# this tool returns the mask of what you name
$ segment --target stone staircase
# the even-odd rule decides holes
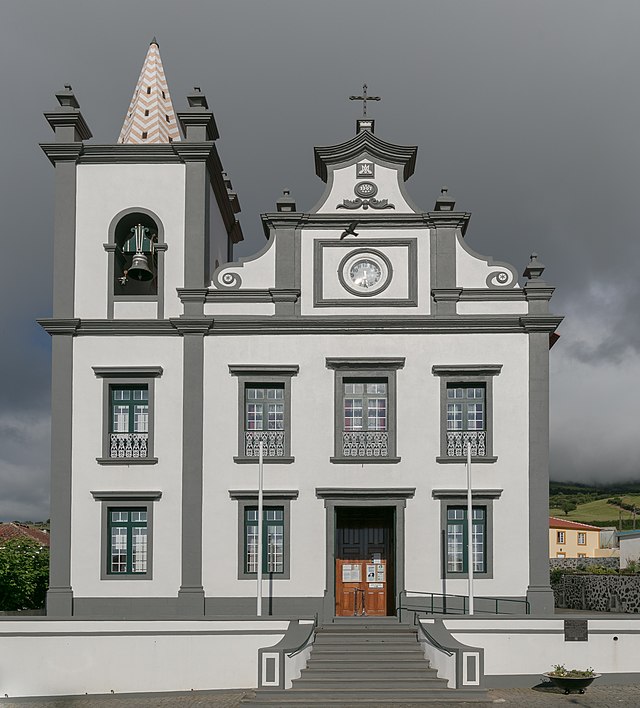
[[[292,687],[284,691],[258,690],[255,697],[243,701],[251,706],[294,708],[321,706],[341,707],[354,706],[441,704],[451,702],[489,702],[487,691],[482,689],[460,691],[448,688],[446,680],[438,678],[435,669],[431,668],[418,641],[417,632],[413,627],[400,624],[395,618],[337,618],[335,622],[318,629],[309,661],[300,678],[293,681]]]

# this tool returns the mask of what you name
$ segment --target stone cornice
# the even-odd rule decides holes
[[[263,490],[263,496],[268,499],[297,499],[299,495],[299,490]],[[256,500],[258,496],[258,490],[229,490],[229,498],[236,500]],[[255,464],[259,463],[256,457]]]
[[[215,149],[213,141],[201,142],[192,142],[182,141],[180,142],[172,143],[172,147],[183,162],[196,161],[206,161],[209,157],[214,149]]]
[[[77,109],[64,107],[61,107],[56,110],[44,113],[45,118],[54,131],[60,127],[71,127],[75,129],[77,137],[81,140],[87,140],[91,138],[92,134],[81,112]]]
[[[192,289],[178,288],[177,292],[181,302],[206,302],[210,303],[233,302],[267,303],[286,302],[296,302],[300,296],[300,290],[281,288],[258,289],[244,288],[240,290],[230,290]]]
[[[200,334],[204,335],[209,332],[214,323],[213,317],[199,317],[195,318],[183,317],[179,317],[175,318],[170,318],[169,323],[177,330],[180,335],[191,334]]]
[[[327,499],[364,498],[373,498],[404,499],[413,498],[415,494],[416,488],[412,487],[403,488],[399,487],[379,488],[358,488],[342,487],[331,488],[316,488],[316,497]],[[361,460],[366,464],[370,460]]]
[[[524,296],[528,301],[533,300],[550,300],[556,288],[548,286],[532,285],[528,283],[523,287]]]
[[[396,165],[403,167],[403,176],[405,181],[409,179],[414,171],[418,147],[414,146],[402,146],[383,141],[370,131],[365,130],[358,133],[348,141],[335,145],[318,147],[314,147],[316,174],[326,183],[328,176],[327,166],[343,163],[356,159],[364,150],[372,156]]]
[[[326,367],[330,369],[345,369],[349,370],[370,369],[400,369],[404,367],[405,363],[405,357],[327,357],[325,360]]]
[[[44,318],[36,320],[39,325],[50,335],[75,335],[81,323],[81,320],[77,318],[62,319],[54,318]]]
[[[59,162],[77,162],[85,147],[82,143],[41,143],[40,147],[53,165]]]
[[[383,229],[390,231],[400,228],[448,228],[455,229],[459,228],[464,235],[472,214],[465,212],[430,212],[386,214],[365,213],[361,214],[288,212],[268,212],[261,215],[265,235],[269,235],[270,230],[308,228],[329,229],[342,229],[356,218],[361,228]]]
[[[257,334],[287,335],[362,334],[384,335],[401,334],[445,334],[553,332],[563,320],[562,316],[543,315],[454,315],[417,317],[397,316],[345,317],[325,316],[281,317],[271,316],[224,316],[192,318],[180,317],[163,320],[128,319],[124,320],[90,319],[58,319],[52,318],[38,320],[39,324],[51,334],[74,334],[78,336],[100,336],[109,335],[132,336],[176,336],[187,333],[199,333],[211,336],[249,336]]]

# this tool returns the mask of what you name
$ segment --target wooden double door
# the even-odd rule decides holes
[[[336,597],[336,616],[384,616],[395,614],[394,595],[394,566],[393,562],[394,540],[393,536],[394,520],[394,509],[389,507],[343,507],[336,510],[336,553],[335,557]]]

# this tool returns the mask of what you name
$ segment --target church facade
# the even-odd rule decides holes
[[[542,280],[543,267],[533,255],[520,286],[515,268],[474,252],[465,241],[470,218],[444,189],[428,212],[412,203],[406,185],[414,170],[418,148],[385,143],[366,116],[357,121],[356,135],[339,144],[315,149],[315,171],[325,187],[316,205],[302,212],[287,191],[262,219],[266,244],[254,257],[234,261],[233,245],[244,238],[237,217],[240,205],[215,149],[218,131],[204,94],[195,89],[186,110],[174,114],[156,43],[152,42],[118,144],[95,145],[70,86],[58,94],[59,108],[46,114],[56,139],[42,147],[55,167],[54,316],[40,322],[53,338],[52,500],[50,616],[130,619],[255,615],[257,565],[264,571],[264,614],[278,616],[394,616],[406,606],[466,596],[470,564],[477,597],[511,599],[514,613],[553,613],[548,571],[548,428],[549,348],[561,319],[548,311],[553,289]],[[264,511],[258,520],[258,461],[261,444],[264,458]],[[467,515],[466,448],[471,450],[473,514]]]

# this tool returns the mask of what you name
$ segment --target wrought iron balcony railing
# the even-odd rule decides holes
[[[148,455],[148,433],[110,433],[110,451],[109,456],[112,458],[146,458]]]
[[[467,452],[467,445],[469,444],[471,448],[471,455],[475,457],[483,457],[487,455],[486,447],[487,437],[487,432],[481,429],[476,431],[447,431],[446,435],[447,447],[447,456],[462,457],[466,456]]]
[[[385,431],[344,431],[342,434],[342,449],[344,457],[388,457],[389,453],[388,448],[389,433]]]
[[[263,457],[284,457],[285,453],[285,430],[270,430],[268,431],[245,431],[245,455],[248,457],[259,457],[259,442],[263,441]]]

